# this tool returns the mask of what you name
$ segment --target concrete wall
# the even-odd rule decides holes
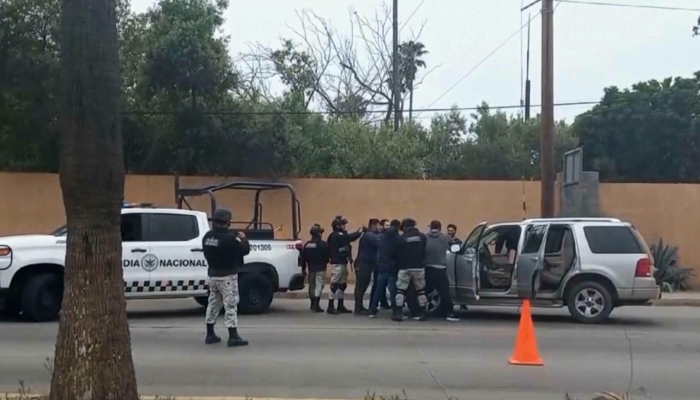
[[[312,224],[318,222],[328,229],[331,221],[335,215],[341,214],[349,220],[349,229],[356,229],[372,217],[397,218],[412,216],[424,229],[431,219],[440,219],[445,227],[449,222],[458,225],[460,238],[466,236],[475,224],[482,220],[497,221],[520,220],[524,217],[537,217],[540,208],[539,182],[501,181],[434,181],[378,180],[290,179],[302,204],[302,234],[305,239]],[[650,243],[662,236],[665,241],[680,246],[683,263],[700,271],[700,247],[696,242],[695,231],[700,224],[700,211],[696,207],[700,202],[700,185],[648,184],[600,184],[600,206],[603,213],[631,221]],[[58,176],[53,174],[0,173],[0,235],[47,232],[63,224],[65,219]],[[173,178],[169,176],[134,176],[127,176],[125,198],[131,202],[154,202],[160,206],[169,207],[175,204]],[[280,229],[281,236],[288,236],[291,231],[291,206],[286,192],[263,194],[264,219]],[[252,195],[230,192],[218,196],[220,204],[232,207],[236,221],[250,219],[252,214]],[[205,177],[186,177],[182,179],[182,187],[222,182],[228,179]],[[208,204],[204,198],[193,202],[195,208],[208,211]],[[523,197],[528,210],[523,211]]]

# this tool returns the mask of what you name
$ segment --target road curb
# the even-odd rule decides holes
[[[661,299],[653,302],[653,306],[680,307],[700,307],[700,299]]]
[[[139,400],[292,400],[291,398],[254,397],[246,396],[167,396],[140,396]],[[48,399],[48,395],[32,393],[22,394],[16,393],[0,394],[2,400],[41,400]],[[294,400],[360,400],[360,398],[354,399],[341,399],[317,398],[295,399]]]
[[[652,306],[671,307],[700,307],[700,298],[663,298],[652,302]],[[308,293],[300,291],[298,292],[276,293],[275,298],[302,300],[309,298]],[[354,301],[354,293],[344,293],[344,299],[350,301]],[[328,300],[328,294],[324,293],[322,296],[322,300]],[[366,294],[363,299],[369,302],[370,298],[369,294]]]

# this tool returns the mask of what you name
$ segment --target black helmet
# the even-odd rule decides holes
[[[232,217],[232,213],[229,209],[225,208],[217,208],[212,215],[212,222],[228,223],[231,221]]]
[[[315,223],[310,230],[310,235],[313,236],[321,236],[324,232],[323,226],[322,228],[320,225],[321,224]]]
[[[340,226],[345,225],[346,225],[348,221],[340,215],[339,215],[335,217],[331,224],[332,229],[337,230],[335,229],[339,229]]]

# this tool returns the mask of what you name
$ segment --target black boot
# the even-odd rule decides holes
[[[208,344],[213,344],[221,342],[221,338],[217,336],[216,335],[214,331],[214,324],[206,324],[207,334],[205,339],[205,343]]]
[[[228,329],[229,333],[229,338],[227,344],[228,347],[233,347],[244,346],[248,345],[248,341],[244,340],[239,336],[237,332],[237,328],[230,328]]]
[[[392,321],[398,322],[402,322],[403,320],[402,312],[402,308],[395,306],[393,309]]]
[[[335,308],[333,299],[329,299],[328,303],[328,307],[326,311],[328,314],[337,315],[338,313],[338,312]]]
[[[423,307],[419,314],[418,320],[421,321],[427,321],[428,317],[427,308],[425,307]]]
[[[317,313],[321,313],[325,311],[320,307],[320,305],[321,297],[315,297],[314,300],[313,311]]]
[[[344,301],[343,299],[339,299],[338,302],[338,308],[337,310],[339,314],[351,314],[352,312],[344,306]]]

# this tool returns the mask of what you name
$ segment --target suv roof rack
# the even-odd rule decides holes
[[[556,217],[552,218],[536,218],[524,220],[523,223],[549,222],[557,222],[561,221],[572,222],[613,222],[618,223],[622,222],[621,220],[616,218],[596,217]]]

